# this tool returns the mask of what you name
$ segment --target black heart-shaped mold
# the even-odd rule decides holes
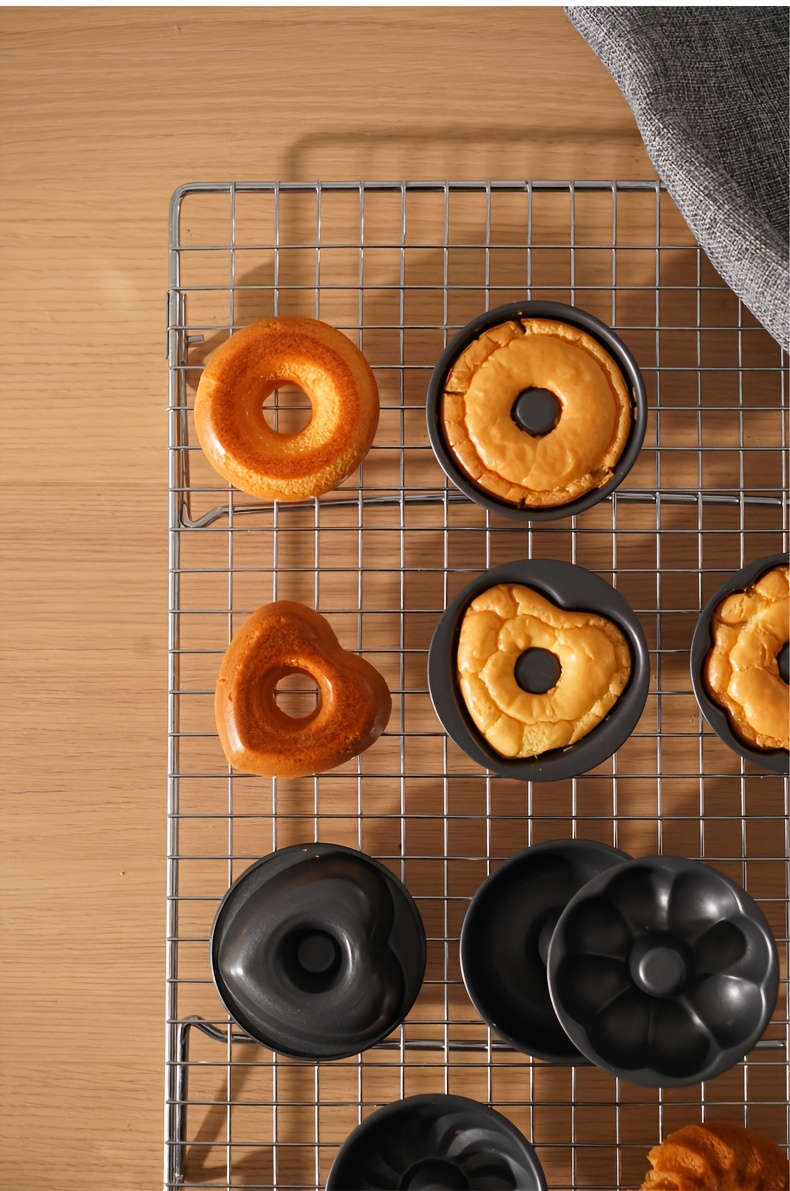
[[[313,1060],[337,1059],[356,1054],[380,1041],[404,1020],[421,987],[426,961],[425,930],[410,893],[386,867],[365,854],[339,845],[318,843],[292,846],[275,852],[252,865],[230,887],[217,910],[210,941],[212,975],[221,998],[229,1013],[250,1036],[278,1053]]]

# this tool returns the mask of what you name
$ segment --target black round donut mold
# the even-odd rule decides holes
[[[559,919],[549,946],[548,975],[551,997],[557,1016],[574,1044],[596,1065],[636,1085],[662,1087],[678,1087],[714,1078],[737,1063],[760,1038],[770,1019],[778,994],[778,957],[770,927],[755,902],[743,889],[720,872],[699,861],[666,856],[633,859],[594,878],[571,901]]]
[[[638,618],[624,598],[604,579],[580,566],[556,560],[533,559],[516,561],[488,570],[471,582],[449,603],[434,632],[428,659],[429,690],[436,714],[450,737],[472,760],[502,776],[541,782],[577,776],[604,762],[628,739],[640,717],[646,701],[650,678],[648,646]],[[571,611],[591,611],[610,618],[623,632],[630,648],[632,669],[627,686],[604,720],[573,745],[549,751],[534,758],[507,759],[492,749],[471,719],[458,684],[456,658],[462,616],[475,597],[502,582],[530,586],[557,605]]]
[[[715,592],[702,611],[693,635],[690,654],[691,681],[697,702],[704,717],[715,733],[731,750],[760,767],[783,774],[790,772],[790,751],[785,749],[763,750],[746,743],[732,729],[728,715],[724,708],[712,700],[707,691],[703,675],[705,659],[713,645],[711,633],[711,620],[716,608],[728,595],[751,586],[766,572],[778,566],[787,565],[790,557],[787,553],[779,553],[753,562],[728,578]]]
[[[326,1060],[348,1057],[373,1046],[401,1023],[413,1004],[422,983],[426,959],[425,930],[418,911],[406,887],[383,865],[363,853],[335,844],[318,843],[292,846],[275,852],[253,864],[230,886],[217,911],[210,938],[211,971],[217,990],[230,1015],[252,1037],[274,1051],[303,1059]]]
[[[626,853],[593,840],[565,839],[539,843],[511,857],[486,879],[475,893],[463,922],[460,944],[461,969],[468,995],[483,1020],[516,1050],[555,1063],[587,1065],[588,1061],[568,1037],[557,1018],[549,994],[546,964],[550,939],[560,915],[573,896],[595,875],[632,859]]]
[[[617,488],[634,465],[644,441],[648,411],[644,381],[633,355],[611,328],[589,313],[569,304],[541,301],[526,301],[504,305],[483,313],[463,327],[445,349],[435,367],[429,383],[426,405],[428,435],[437,460],[447,476],[470,500],[492,512],[520,521],[549,521],[581,513],[607,497]],[[625,447],[610,479],[606,484],[562,505],[547,507],[517,506],[501,500],[476,485],[460,467],[445,438],[441,420],[441,399],[446,379],[457,357],[482,333],[503,323],[521,318],[546,318],[579,327],[601,343],[619,366],[631,395],[632,405],[632,421]],[[552,427],[546,424],[537,430],[540,435]]]
[[[532,1146],[510,1121],[490,1108],[471,1099],[452,1095],[417,1095],[392,1103],[370,1115],[350,1134],[338,1152],[327,1179],[326,1191],[468,1191],[548,1191],[544,1175]]]

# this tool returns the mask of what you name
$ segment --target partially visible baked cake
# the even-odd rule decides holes
[[[788,1191],[788,1158],[773,1140],[757,1132],[729,1123],[690,1124],[672,1133],[659,1145],[650,1150],[648,1157],[653,1169],[647,1174],[640,1191]]]
[[[779,673],[778,654],[790,638],[790,567],[783,565],[769,570],[747,589],[732,594],[723,600],[715,610],[711,620],[712,647],[705,661],[703,671],[709,696],[726,710],[733,731],[748,744],[760,749],[790,748],[790,688]]]

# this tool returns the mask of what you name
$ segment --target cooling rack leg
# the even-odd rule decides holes
[[[188,1019],[178,1025],[176,1043],[176,1059],[175,1098],[173,1122],[173,1142],[170,1152],[169,1182],[174,1185],[183,1183],[185,1170],[186,1128],[188,1084],[189,1038],[191,1028],[200,1019]]]
[[[183,1184],[185,1175],[187,1142],[187,1114],[189,1058],[189,1039],[192,1028],[197,1028],[208,1037],[227,1046],[230,1032],[211,1025],[199,1016],[191,1016],[178,1023],[176,1037],[176,1070],[174,1088],[173,1142],[171,1147],[168,1174],[168,1184],[175,1186]],[[255,1042],[245,1034],[235,1031],[231,1036],[233,1042],[250,1043]]]

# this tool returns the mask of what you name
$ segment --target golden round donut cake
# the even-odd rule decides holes
[[[537,318],[525,318],[496,326],[477,337],[458,357],[448,375],[441,398],[441,419],[445,438],[456,461],[476,485],[500,500],[518,506],[554,506],[565,504],[609,482],[626,445],[632,422],[632,405],[629,390],[617,364],[597,340],[579,328],[561,322]],[[560,412],[554,428],[544,435],[534,435],[520,427],[512,414],[517,397],[530,387],[549,391],[559,402]]]
[[[749,587],[726,597],[716,608],[711,619],[712,646],[702,667],[709,696],[726,710],[733,731],[747,743],[761,749],[790,748],[790,688],[780,675],[777,656],[790,637],[790,566],[780,565],[768,571]]]
[[[368,661],[343,649],[327,620],[307,606],[292,601],[276,601],[258,609],[235,634],[222,662],[215,692],[215,717],[219,737],[228,762],[243,772],[266,776],[307,776],[332,769],[369,748],[383,732],[391,713],[391,696],[384,678]],[[288,715],[276,704],[275,691],[279,680],[296,672],[312,677],[319,689],[318,705],[309,715],[298,717]]]
[[[249,495],[292,503],[320,495],[336,487],[356,469],[372,444],[379,418],[379,397],[375,377],[364,356],[346,336],[328,324],[309,318],[285,316],[263,319],[235,333],[212,356],[201,377],[195,400],[194,415],[198,440],[209,462],[224,478]],[[282,434],[270,427],[263,413],[263,402],[275,389],[290,382],[303,390],[312,403],[312,420],[296,434]]]
[[[707,1122],[685,1126],[667,1136],[661,1144],[651,1149],[648,1155],[652,1168],[645,1178],[640,1191],[788,1191],[788,1160],[777,1144],[771,1139],[753,1130],[731,1123]]]
[[[462,697],[477,728],[497,754],[511,758],[525,758],[574,744],[604,719],[626,687],[632,669],[629,645],[620,628],[607,618],[593,613],[563,610],[530,587],[504,583],[487,590],[473,600],[463,616],[457,651],[457,671]],[[527,692],[518,684],[515,673],[520,654],[533,648],[551,651],[562,668],[555,686],[541,695]]]

